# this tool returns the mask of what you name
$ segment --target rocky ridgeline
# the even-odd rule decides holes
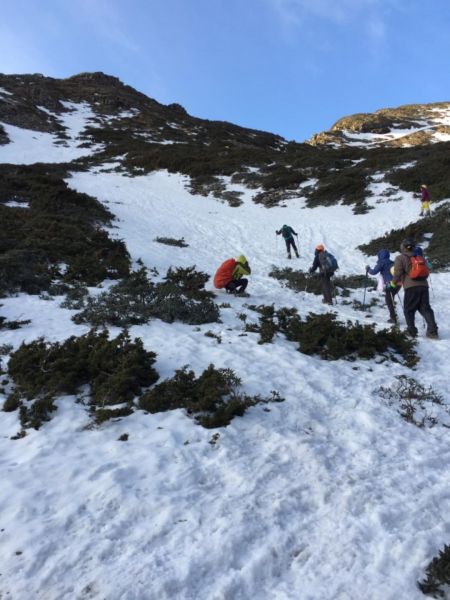
[[[433,134],[438,133],[450,134],[450,126],[444,122],[450,123],[450,103],[443,102],[439,103],[403,105],[397,108],[377,110],[373,113],[359,113],[341,118],[333,124],[330,130],[313,135],[308,142],[314,145],[328,144],[343,145],[356,141],[349,134],[375,134],[381,137],[373,142],[379,145],[398,146],[419,145],[433,142]],[[404,134],[398,135],[404,130]]]

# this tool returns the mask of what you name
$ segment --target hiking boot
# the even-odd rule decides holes
[[[408,330],[405,331],[406,336],[412,339],[415,339],[417,336],[417,331],[415,332],[408,329]]]
[[[291,259],[291,255],[289,253],[287,257],[289,259]]]
[[[298,253],[296,253],[296,257],[299,258],[300,258]]]
[[[432,339],[438,339],[438,333],[437,331],[433,332],[431,331],[426,333],[426,337]]]

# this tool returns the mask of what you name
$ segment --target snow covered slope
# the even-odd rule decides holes
[[[399,191],[395,203],[383,197],[383,181],[376,183],[371,212],[356,216],[348,205],[308,208],[302,190],[284,207],[267,208],[252,201],[258,190],[240,186],[242,205],[234,208],[211,197],[187,193],[187,177],[162,170],[139,176],[113,172],[110,164],[84,171],[74,170],[66,182],[74,189],[97,197],[117,218],[109,234],[125,241],[132,258],[164,274],[168,267],[194,265],[212,275],[221,261],[244,252],[252,268],[249,287],[251,298],[230,298],[218,291],[216,301],[231,304],[221,308],[221,322],[196,327],[156,320],[130,329],[131,337],[139,336],[147,349],[157,352],[156,368],[163,379],[187,363],[198,375],[211,363],[232,369],[241,377],[246,393],[266,395],[275,388],[286,402],[254,407],[224,429],[205,430],[180,410],[151,415],[140,412],[89,430],[87,408],[69,396],[59,398],[54,419],[21,440],[9,439],[18,430],[18,412],[0,412],[0,546],[2,554],[0,598],[51,600],[69,599],[186,600],[419,600],[423,597],[416,584],[429,560],[450,538],[448,521],[450,461],[449,431],[450,401],[448,362],[450,351],[449,273],[433,273],[431,298],[442,339],[426,340],[420,317],[418,348],[420,360],[414,372],[394,362],[362,361],[326,361],[299,353],[294,345],[279,335],[272,344],[258,344],[258,334],[245,333],[241,313],[256,322],[248,303],[295,307],[302,314],[327,312],[319,297],[305,292],[295,293],[268,276],[273,265],[309,268],[315,245],[321,242],[337,256],[343,276],[363,272],[367,259],[355,248],[396,225],[401,227],[416,219],[417,202],[410,193]],[[2,330],[1,343],[17,347],[40,336],[54,342],[89,330],[70,321],[75,311],[59,307],[60,299],[21,294],[2,299],[1,314],[10,319],[31,319],[32,323],[16,331]],[[442,394],[445,404],[434,409],[440,424],[426,430],[405,422],[379,392],[380,386],[391,386],[402,373],[413,377]],[[375,306],[369,319],[339,299],[333,309],[341,320],[362,320],[385,327],[388,315],[383,305]],[[285,222],[299,233],[300,260],[288,262],[282,242],[274,233]],[[170,247],[154,242],[157,236],[185,238],[188,248]],[[51,153],[38,144],[39,160],[51,161]],[[78,124],[69,126],[69,138],[75,141]],[[27,151],[17,137],[16,157]],[[124,432],[130,435],[127,442],[117,441]],[[204,335],[211,330],[221,341]],[[398,306],[401,328],[405,322]],[[360,289],[353,296],[362,301]]]

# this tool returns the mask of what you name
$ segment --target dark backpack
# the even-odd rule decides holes
[[[425,259],[423,256],[418,255],[410,257],[410,266],[409,270],[408,275],[411,279],[418,280],[424,280],[428,278],[430,271]]]
[[[322,264],[322,268],[323,272],[327,275],[333,275],[335,271],[339,268],[337,260],[330,252],[326,251],[324,251],[324,258]]]

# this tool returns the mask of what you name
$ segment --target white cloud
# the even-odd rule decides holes
[[[75,17],[85,23],[96,36],[103,38],[114,45],[128,52],[138,53],[140,49],[134,38],[127,32],[126,25],[127,19],[123,13],[113,0],[80,0],[74,3],[72,10]]]
[[[332,23],[338,27],[357,26],[367,35],[367,40],[369,45],[381,44],[385,41],[388,28],[387,24],[389,15],[392,10],[403,10],[404,0],[265,0],[268,6],[275,12],[284,31],[296,30],[314,20]]]

